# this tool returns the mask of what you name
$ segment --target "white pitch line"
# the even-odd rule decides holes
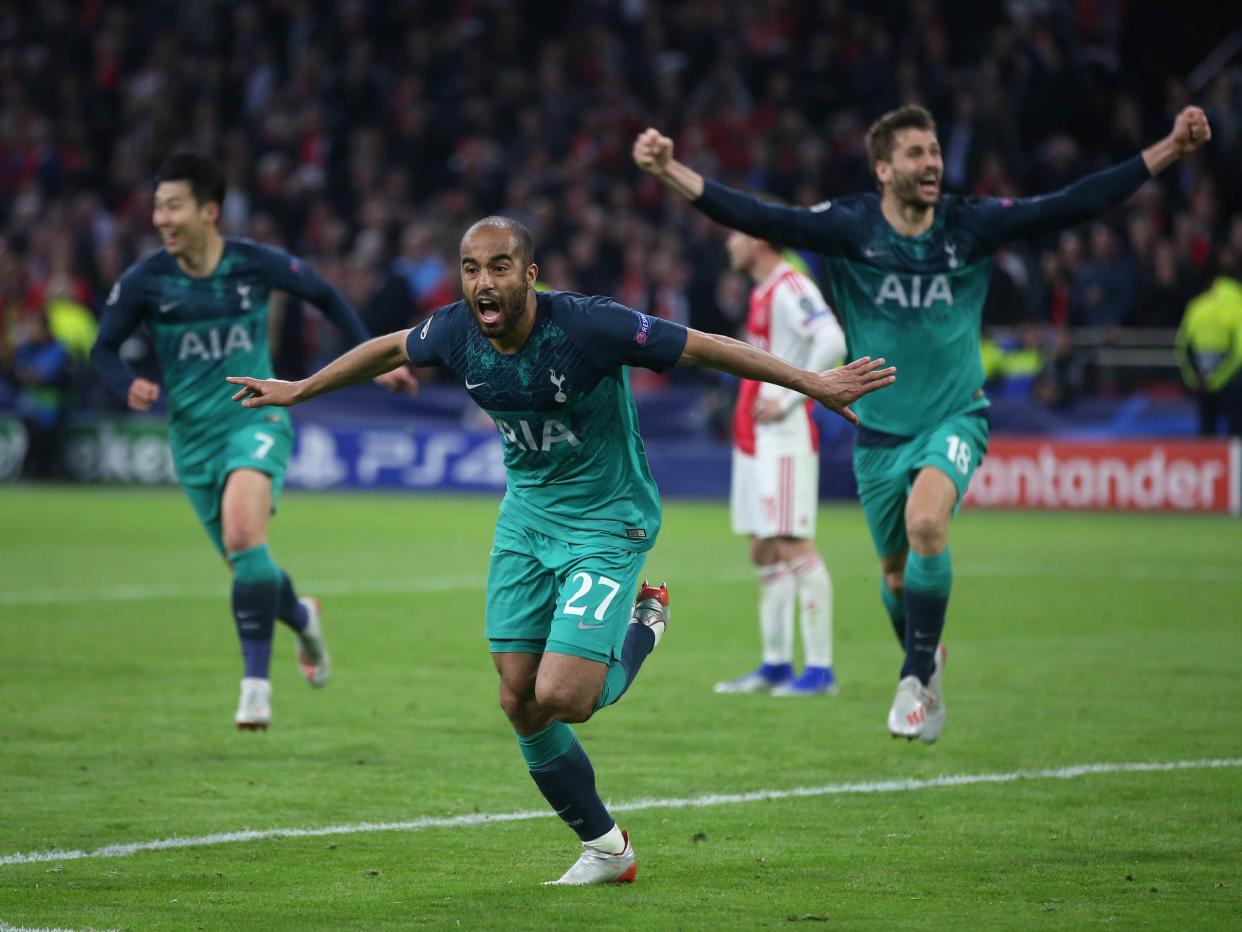
[[[179,600],[218,600],[227,596],[227,580],[219,584],[190,586],[174,583],[139,585],[125,585],[87,589],[44,588],[0,593],[0,607],[112,602]],[[463,576],[378,580],[299,580],[299,588],[309,593],[331,595],[404,594],[478,590],[486,586],[486,576],[480,574]],[[967,562],[955,568],[955,576],[972,578],[1074,578],[1099,580],[1098,568],[1013,562]],[[1220,582],[1242,585],[1242,568],[1208,565],[1185,569],[1153,564],[1122,567],[1113,571],[1116,576],[1132,580]],[[693,581],[699,583],[725,583],[741,581],[745,578],[737,573],[694,575]]]
[[[1067,779],[1100,774],[1161,772],[1242,767],[1242,757],[1159,762],[1102,763],[1073,765],[1060,768],[1002,773],[948,775],[932,778],[832,784],[779,790],[760,790],[743,793],[721,793],[682,798],[648,798],[607,805],[612,812],[632,812],[659,809],[684,809],[837,795],[890,793],[1032,780]],[[395,822],[367,822],[306,828],[282,828],[240,831],[109,845],[92,850],[57,850],[0,856],[0,866],[99,858],[124,857],[143,852],[283,838],[302,838],[390,831],[415,831],[432,828],[459,828],[555,817],[546,809],[489,814],[478,813],[449,817],[425,817]]]
[[[0,919],[0,932],[78,932],[76,930],[57,928],[36,928],[20,926],[11,926]]]

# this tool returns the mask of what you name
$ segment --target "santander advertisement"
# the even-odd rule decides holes
[[[1032,438],[993,437],[985,459],[973,478],[964,505],[981,507],[1226,513],[1236,515],[1242,512],[1242,444],[1237,440],[1143,440],[1099,442]]]

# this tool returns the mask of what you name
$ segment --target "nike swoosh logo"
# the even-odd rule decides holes
[[[237,614],[237,619],[242,620],[253,617],[258,615],[260,613],[257,611],[238,611]]]
[[[578,626],[579,630],[588,630],[601,628],[605,626],[604,624],[589,625],[579,621]]]
[[[487,384],[485,381],[471,384],[469,381],[465,381],[465,386],[468,390],[480,387]]]
[[[159,310],[161,313],[165,313],[177,307],[182,302],[177,301],[166,304],[162,303],[159,304]]]
[[[885,254],[886,250],[878,250],[870,248],[865,248],[863,251],[863,255],[867,258],[874,258]]]

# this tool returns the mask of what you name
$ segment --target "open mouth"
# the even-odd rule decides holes
[[[931,175],[921,178],[918,185],[920,192],[925,196],[935,197],[938,193],[940,184],[938,176]]]
[[[497,300],[492,298],[479,298],[477,302],[477,307],[481,321],[486,324],[494,324],[499,322],[502,316],[500,306]]]

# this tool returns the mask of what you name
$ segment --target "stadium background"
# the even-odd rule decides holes
[[[1174,113],[1191,101],[1207,107],[1215,139],[1098,223],[1002,250],[995,263],[984,343],[999,469],[1009,433],[1061,440],[1189,437],[1198,431],[1194,405],[1178,374],[1172,340],[1186,303],[1211,283],[1217,249],[1228,243],[1242,255],[1242,39],[1224,8],[1180,17],[1165,5],[1110,2],[847,3],[417,2],[261,0],[242,3],[48,3],[8,6],[0,30],[0,476],[17,476],[41,424],[65,425],[65,453],[26,468],[82,480],[172,481],[160,418],[130,418],[90,375],[85,358],[103,298],[123,268],[158,244],[150,225],[151,173],[161,157],[179,148],[196,148],[225,162],[230,187],[223,211],[224,232],[276,243],[304,257],[347,295],[376,334],[408,326],[457,296],[456,240],[469,221],[492,212],[518,216],[534,231],[545,286],[613,295],[625,304],[707,330],[736,333],[744,317],[749,283],[726,269],[721,230],[638,173],[628,159],[633,134],[650,124],[674,133],[679,155],[712,177],[804,205],[870,187],[862,143],[869,120],[904,101],[924,102],[939,120],[948,189],[982,195],[1039,194],[1124,157],[1166,133]],[[299,411],[300,439],[290,478],[295,487],[496,488],[502,484],[497,439],[461,391],[426,371],[420,400],[390,399],[368,386]],[[655,472],[667,494],[722,495],[727,482],[728,379],[678,371],[666,379],[636,372],[641,418]],[[1060,476],[1078,447],[1033,447],[1014,473],[1036,486],[1042,450],[1058,461],[1059,502],[1183,508],[1139,473],[1166,474],[1174,461],[1218,470],[1208,510],[1237,508],[1236,448],[1136,447],[1121,485],[1093,497],[1089,488],[1109,480]],[[272,317],[278,374],[297,378],[341,351],[339,336],[311,307],[287,302]],[[14,363],[45,310],[65,364],[24,383]],[[824,493],[850,496],[849,429],[825,416]],[[139,372],[155,375],[149,349],[140,337],[125,348]]]
[[[676,134],[678,150],[715,177],[805,203],[866,187],[861,132],[874,115],[907,98],[934,108],[955,190],[1036,194],[1159,138],[1185,101],[1207,107],[1216,139],[1094,227],[1004,252],[988,310],[996,442],[1017,445],[982,497],[1004,505],[1018,481],[1034,504],[1228,510],[1228,446],[1203,446],[1170,347],[1186,299],[1206,286],[1217,249],[1241,237],[1242,88],[1235,13],[1192,3],[1079,2],[415,2],[109,3],[44,0],[0,8],[0,474],[15,476],[24,455],[20,415],[40,400],[13,379],[13,359],[44,308],[72,363],[43,399],[69,407],[71,476],[162,486],[0,483],[0,929],[82,929],[761,929],[807,922],[854,929],[1236,929],[1242,912],[1242,759],[1237,758],[1241,583],[1237,520],[1198,515],[1013,513],[969,508],[954,522],[949,730],[934,748],[891,741],[883,727],[897,657],[861,512],[850,500],[822,508],[819,541],[833,575],[838,697],[722,705],[711,684],[755,662],[754,575],[722,501],[672,500],[649,568],[674,586],[673,628],[629,697],[581,730],[610,802],[622,805],[642,862],[634,888],[548,891],[574,845],[525,774],[499,710],[480,622],[495,494],[410,496],[407,489],[491,488],[498,477],[493,428],[474,422],[461,387],[430,381],[415,402],[362,386],[306,406],[294,472],[303,487],[385,486],[392,494],[287,493],[271,537],[282,562],[324,605],[337,670],[329,690],[306,689],[281,630],[272,671],[278,717],[262,736],[233,730],[237,658],[225,571],[172,480],[161,417],[128,416],[82,365],[96,314],[122,267],[157,244],[150,228],[150,173],[165,152],[184,144],[221,156],[232,175],[226,227],[304,254],[381,330],[402,326],[456,295],[456,238],[469,221],[494,209],[520,215],[536,230],[546,283],[598,292],[713,330],[737,329],[748,285],[724,271],[723,232],[653,187],[628,161],[631,136],[648,122]],[[725,481],[728,384],[682,372],[638,386],[644,433],[664,491],[716,495]],[[299,375],[342,348],[314,309],[288,303],[277,316],[279,371]],[[825,419],[824,487],[848,497],[849,428]],[[151,366],[141,339],[127,347],[138,367]]]

